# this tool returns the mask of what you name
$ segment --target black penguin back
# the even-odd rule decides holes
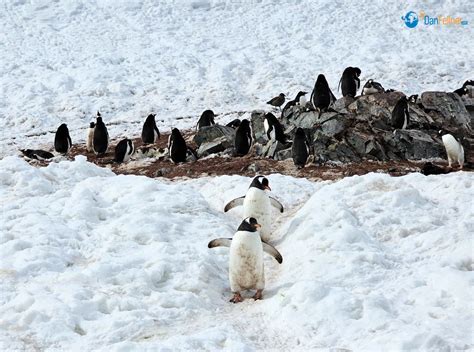
[[[117,145],[115,149],[115,156],[114,161],[115,161],[119,163],[123,162],[129,145],[129,139],[122,139]]]
[[[69,133],[69,131],[66,124],[61,124],[56,131],[54,144],[55,150],[59,153],[63,154],[67,154],[67,153],[72,145],[72,142]]]
[[[160,133],[156,125],[155,116],[157,115],[153,114],[149,114],[145,121],[143,126],[142,131],[141,137],[144,144],[151,144],[155,143],[156,139],[160,137]]]
[[[340,80],[341,90],[343,96],[348,96],[355,97],[355,96],[360,85],[360,81],[358,77],[361,72],[359,68],[355,67],[347,67],[344,71]]]
[[[309,154],[309,149],[305,133],[302,128],[298,128],[293,139],[292,150],[292,158],[295,166],[299,168],[303,168],[307,161]]]
[[[317,79],[311,96],[311,102],[315,108],[323,109],[327,109],[331,103],[335,100],[335,98],[330,89],[327,81],[324,75],[320,74]]]
[[[201,115],[201,116],[198,121],[198,126],[197,124],[198,129],[201,129],[202,127],[211,126],[215,124],[214,118],[215,116],[214,112],[211,110],[205,110]]]
[[[109,138],[107,129],[105,125],[102,120],[102,117],[98,114],[94,131],[93,144],[93,148],[95,153],[99,155],[105,154],[107,150],[108,146]]]
[[[272,113],[268,113],[264,116],[267,120],[270,127],[270,131],[273,128],[275,132],[275,139],[281,143],[283,143],[283,144],[287,142],[282,125],[281,124],[276,117]],[[271,139],[269,135],[268,134],[267,132],[267,136],[270,140]]]
[[[172,161],[176,163],[181,162],[185,162],[187,154],[187,148],[186,143],[183,137],[180,132],[177,128],[173,128],[170,136],[169,145],[169,154]]]
[[[392,112],[392,118],[391,122],[392,126],[396,129],[400,129],[404,128],[404,126],[408,125],[409,121],[408,106],[408,101],[407,99],[404,95],[403,97],[399,99],[394,108]],[[405,125],[405,119],[407,120]]]
[[[241,156],[245,155],[249,152],[252,140],[251,135],[250,124],[247,119],[243,119],[240,124],[236,131],[234,144],[235,150],[236,155]]]

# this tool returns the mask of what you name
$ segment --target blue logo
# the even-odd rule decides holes
[[[417,26],[418,22],[418,17],[416,13],[412,11],[409,11],[406,15],[401,17],[404,21],[407,27],[411,28],[415,28]]]

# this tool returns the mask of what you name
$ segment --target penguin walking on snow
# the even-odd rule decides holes
[[[443,143],[445,147],[447,155],[448,161],[448,167],[452,167],[453,162],[459,164],[460,169],[462,169],[464,165],[464,150],[460,140],[458,140],[451,134],[440,129],[439,135],[441,135]]]
[[[256,176],[252,181],[247,191],[246,195],[235,199],[226,204],[224,211],[224,213],[237,206],[243,205],[243,218],[252,217],[258,218],[261,225],[260,234],[263,242],[264,240],[267,244],[271,237],[271,226],[274,221],[271,212],[271,205],[277,209],[282,213],[284,210],[282,204],[277,200],[266,193],[266,190],[271,190],[267,177],[261,176]]]
[[[284,93],[280,93],[279,95],[275,97],[268,101],[267,100],[267,104],[272,105],[272,106],[280,108],[281,111],[281,106],[284,104],[285,100],[285,95]]]
[[[171,159],[174,163],[185,162],[187,157],[187,146],[185,141],[179,130],[177,128],[173,128],[170,137],[169,135],[168,145],[169,155]]]
[[[235,135],[234,145],[235,151],[236,156],[244,156],[249,152],[252,142],[250,123],[247,119],[243,119],[237,129]]]
[[[89,153],[93,152],[93,141],[95,125],[95,122],[90,122],[90,124],[87,132],[86,149]]]
[[[107,128],[102,119],[100,112],[97,112],[96,124],[95,124],[93,140],[93,150],[96,155],[103,155],[107,152],[109,141],[109,137]]]
[[[115,156],[114,161],[118,163],[127,162],[133,154],[135,150],[135,148],[132,140],[127,138],[125,138],[118,143],[115,149]]]
[[[360,81],[359,77],[362,71],[357,67],[347,67],[344,71],[340,80],[339,85],[341,89],[343,97],[348,96],[355,97],[357,91],[360,87]]]
[[[312,104],[315,109],[325,110],[333,103],[337,100],[334,95],[330,89],[327,80],[323,74],[319,74],[315,83],[315,85],[310,98]]]
[[[208,248],[221,247],[219,246],[230,247],[229,260],[229,278],[231,289],[233,296],[229,301],[233,303],[243,302],[241,291],[245,290],[256,289],[256,294],[252,297],[256,300],[262,299],[265,285],[264,270],[263,252],[270,254],[281,264],[283,259],[280,253],[272,246],[261,241],[258,229],[261,227],[255,218],[249,217],[243,220],[232,238],[220,238],[209,241]]]
[[[288,143],[287,138],[284,133],[283,127],[282,126],[276,117],[271,113],[266,113],[264,119],[264,129],[268,139],[271,141],[275,141],[275,140],[283,144],[284,144]]]
[[[141,139],[142,137],[143,144],[154,144],[160,137],[160,133],[155,120],[156,114],[149,114],[144,123],[142,130]]]
[[[213,111],[211,110],[205,110],[201,115],[201,116],[198,121],[197,128],[197,130],[201,129],[202,127],[211,126],[215,124],[214,117],[215,119],[215,115]]]
[[[364,86],[362,90],[362,95],[368,95],[385,92],[385,91],[381,84],[372,80],[373,79],[369,79]]]
[[[409,123],[408,101],[405,95],[403,97],[399,99],[394,108],[392,112],[392,117],[391,122],[392,126],[396,129],[406,129]]]
[[[292,150],[292,158],[295,166],[299,169],[304,168],[308,158],[310,149],[304,130],[301,128],[297,128],[295,135],[293,139]]]
[[[69,131],[66,124],[61,124],[58,128],[55,135],[54,145],[56,152],[66,155],[69,151],[72,145],[72,142],[69,133]]]

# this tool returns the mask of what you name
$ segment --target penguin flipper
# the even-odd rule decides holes
[[[284,212],[284,208],[282,204],[279,201],[272,197],[269,197],[271,202],[271,205],[278,209],[282,214]]]
[[[225,205],[224,212],[226,212],[231,209],[237,206],[239,206],[243,205],[243,202],[245,198],[245,196],[244,196],[234,199]]]
[[[223,247],[230,247],[232,239],[230,238],[218,238],[213,240],[208,243],[208,248]]]
[[[276,248],[262,241],[263,251],[267,253],[276,259],[279,264],[281,264],[283,260],[282,256]],[[229,245],[230,247],[230,242]],[[215,239],[214,241],[216,241]]]

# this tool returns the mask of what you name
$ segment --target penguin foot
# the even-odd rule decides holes
[[[253,299],[257,300],[261,300],[263,296],[263,290],[257,290],[254,296],[253,295]]]
[[[243,299],[239,292],[233,294],[235,295],[230,299],[230,302],[234,303],[238,303],[243,302]]]

